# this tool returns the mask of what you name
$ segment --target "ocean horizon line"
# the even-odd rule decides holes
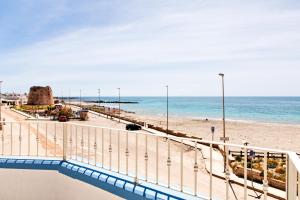
[[[252,98],[250,97],[257,98],[275,98],[279,97],[288,98],[300,98],[300,96],[226,96],[223,98],[234,98],[236,97],[241,98],[245,97],[246,98]],[[191,98],[196,97],[196,98],[200,97],[207,98],[205,97],[212,98],[222,98],[222,96],[184,96],[170,95],[167,97],[174,97],[178,98],[185,97],[189,97]],[[158,97],[165,97],[164,95],[158,96],[145,96],[141,95],[141,96],[136,95],[138,96],[132,95],[134,96],[129,95],[125,95],[120,97],[151,97],[149,98]],[[57,98],[80,98],[80,96],[54,96]],[[85,96],[81,96],[82,98],[85,97],[90,97],[96,98],[100,97],[96,95],[94,96],[87,95]],[[114,95],[102,96],[101,94],[101,97],[118,97],[118,95]]]

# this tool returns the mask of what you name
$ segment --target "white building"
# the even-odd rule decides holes
[[[2,94],[2,98],[1,96],[2,103],[6,103],[8,105],[23,105],[27,103],[27,94],[23,94],[9,93],[5,93],[7,94]]]

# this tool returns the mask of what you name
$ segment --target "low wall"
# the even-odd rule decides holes
[[[257,170],[253,169],[254,170],[248,169],[247,170],[247,178],[256,182],[260,182],[260,184],[263,180],[263,176],[261,176],[261,172]],[[286,191],[286,186],[285,182],[270,178],[268,178],[268,182],[269,186],[271,186],[278,189]],[[242,167],[235,167],[237,168],[233,169],[234,174],[238,176],[239,177],[244,177],[244,168]]]
[[[139,200],[148,199],[175,199],[179,200],[188,199],[192,200],[200,198],[194,196],[182,193],[169,189],[148,183],[137,183],[133,181],[133,178],[122,175],[106,170],[97,168],[87,164],[77,162],[54,160],[26,159],[2,158],[0,156],[0,176],[2,181],[0,184],[0,199],[26,199],[30,200],[41,199],[51,200],[49,199],[65,200],[70,199],[74,200],[85,199],[112,199],[135,199]],[[37,174],[36,178],[29,176],[22,176],[29,171]],[[63,179],[68,180],[68,182],[58,182]],[[5,177],[1,172],[8,173]],[[66,189],[74,187],[68,191]],[[93,190],[87,187],[94,188]],[[61,178],[58,176],[64,176]]]

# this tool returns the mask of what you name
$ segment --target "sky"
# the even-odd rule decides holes
[[[225,94],[229,96],[299,96],[300,75],[300,0],[243,1],[236,0],[125,0],[13,0],[0,0],[0,78],[3,82],[2,87],[4,92],[28,92],[32,85],[51,86],[56,96],[78,96],[81,88],[83,96],[96,96],[99,87],[103,96],[116,96],[120,87],[122,96],[164,96],[168,84],[170,96],[219,96],[221,92],[221,78],[217,75],[221,72],[225,74]]]

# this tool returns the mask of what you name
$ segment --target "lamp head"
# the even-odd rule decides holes
[[[224,77],[224,74],[223,73],[219,73],[219,76]]]

